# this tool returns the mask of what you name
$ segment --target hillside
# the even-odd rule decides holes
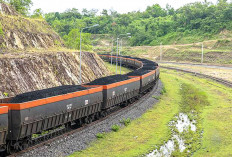
[[[3,3],[0,3],[0,11],[1,9],[0,20],[1,25],[0,34],[0,77],[0,98],[14,96],[17,94],[42,89],[63,85],[67,85],[80,84],[79,75],[79,63],[80,65],[79,53],[75,50],[71,50],[64,47],[63,42],[59,35],[42,19],[35,19],[23,17],[11,7]],[[103,61],[99,58],[97,54],[89,52],[83,52],[82,59],[82,83],[85,83],[110,74]]]
[[[1,8],[0,21],[0,47],[2,51],[9,51],[12,49],[17,49],[22,50],[34,48],[40,49],[43,48],[50,48],[60,46],[64,45],[63,44],[63,42],[57,33],[55,33],[45,20],[41,19],[34,19],[21,16],[20,14],[16,12],[13,8],[9,6],[4,3],[0,3]]]
[[[228,36],[232,36],[232,32],[230,31],[225,31],[224,34],[220,32],[220,38],[213,40],[206,40],[202,42],[191,43],[189,44],[178,44],[162,45],[162,61],[184,62],[201,63],[202,45],[203,42],[204,48],[204,63],[217,64],[232,64],[232,38],[228,38]],[[124,46],[121,53],[124,55],[138,56],[144,58],[152,59],[156,61],[160,61],[160,50],[161,52],[160,46],[139,46],[129,47],[125,40],[124,42]],[[111,52],[111,41],[106,38],[107,37],[103,37],[100,40],[98,35],[97,41],[96,43],[98,44],[95,49],[95,51],[99,53],[104,52]],[[116,54],[116,50],[114,47],[114,54]]]

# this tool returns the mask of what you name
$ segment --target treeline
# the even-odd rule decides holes
[[[187,35],[190,41],[194,36],[198,38],[202,37],[205,38],[210,38],[214,35],[225,29],[232,30],[232,3],[230,3],[225,0],[220,0],[215,5],[206,1],[202,3],[198,2],[188,4],[176,10],[167,4],[166,8],[162,8],[157,4],[150,6],[143,12],[130,12],[126,14],[120,14],[115,11],[103,10],[99,16],[96,10],[87,10],[85,9],[81,12],[74,8],[61,13],[58,12],[46,14],[45,18],[50,25],[67,41],[73,34],[73,28],[78,32],[78,29],[98,23],[100,26],[84,31],[87,32],[97,34],[113,34],[115,35],[129,32],[133,35],[130,41],[131,45],[157,45],[163,42],[163,44],[167,44]]]
[[[166,8],[162,8],[157,4],[148,7],[144,12],[136,11],[125,14],[120,14],[113,10],[104,10],[99,14],[98,10],[88,10],[84,9],[80,11],[74,8],[61,13],[57,12],[43,15],[42,10],[40,9],[35,10],[31,17],[44,17],[49,24],[53,27],[55,31],[59,33],[66,43],[71,48],[79,48],[79,33],[81,28],[98,23],[101,26],[84,30],[83,41],[86,49],[90,49],[91,42],[90,40],[91,36],[87,33],[98,34],[110,34],[115,35],[126,33],[131,33],[133,37],[129,39],[132,46],[139,45],[157,45],[161,42],[164,44],[171,44],[177,42],[197,42],[206,39],[210,39],[223,30],[232,30],[232,3],[225,0],[218,0],[217,4],[213,4],[205,0],[205,2],[197,2],[188,4],[176,10],[167,4]],[[27,14],[29,9],[32,4],[31,0],[4,0],[11,4],[19,11],[23,14]]]

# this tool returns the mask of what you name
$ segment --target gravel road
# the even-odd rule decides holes
[[[20,157],[61,157],[69,155],[77,151],[85,149],[89,146],[89,144],[95,140],[96,140],[96,134],[100,132],[110,132],[111,130],[111,126],[115,124],[121,125],[120,122],[123,118],[129,118],[133,120],[142,116],[141,115],[145,113],[148,109],[152,108],[152,107],[159,101],[154,98],[151,97],[154,96],[159,96],[162,88],[162,83],[163,82],[159,81],[156,87],[149,94],[149,98],[145,97],[141,98],[138,102],[128,108],[127,108],[121,112],[111,116],[107,119],[106,119],[79,132],[77,132],[69,136],[62,139],[60,139],[56,140],[49,144],[48,145],[37,148],[31,151],[20,155]]]

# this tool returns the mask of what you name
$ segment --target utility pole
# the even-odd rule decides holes
[[[82,46],[81,48],[82,44],[82,33],[84,29],[95,27],[99,26],[99,24],[95,24],[95,25],[88,27],[82,28],[80,32],[80,75],[79,73],[80,80],[80,84],[82,84]]]
[[[121,62],[121,56],[122,44],[122,37],[121,39],[119,52],[120,60],[120,75],[121,73],[121,64],[122,60]]]
[[[204,59],[204,46],[202,41],[202,50],[201,63],[203,63]]]
[[[119,49],[119,44],[120,46],[119,40],[120,38],[119,37],[123,35],[131,35],[131,33],[125,33],[127,34],[122,34],[118,35],[117,40],[117,50],[116,63],[116,75],[117,73],[118,59],[118,54],[120,50]],[[120,61],[121,61],[121,60],[120,59]]]
[[[162,41],[160,44],[160,61],[162,61]]]
[[[118,48],[119,42],[118,44],[119,38],[117,38],[117,50],[116,63],[116,75],[117,73],[118,60],[118,56],[119,46]]]
[[[82,43],[82,35],[81,37],[82,33],[82,31],[85,29],[81,29],[80,36],[80,66],[79,64],[80,68],[80,74],[79,75],[80,79],[79,77],[80,81],[80,84],[82,84],[82,69],[81,71],[82,65],[82,61],[81,63],[82,59],[82,51],[81,47]]]
[[[112,58],[113,50],[114,46],[113,48],[114,44],[114,40],[112,36],[112,45],[111,58],[111,67],[112,65]]]
[[[121,73],[122,60],[120,59],[122,59],[121,56],[122,49],[123,45],[123,38],[131,38],[131,36],[126,36],[128,37],[122,37],[121,40],[119,47],[120,46],[119,52],[120,60],[120,75]]]

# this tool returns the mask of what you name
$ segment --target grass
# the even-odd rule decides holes
[[[159,145],[163,144],[163,142],[168,140],[171,134],[167,124],[170,123],[169,122],[178,111],[178,102],[182,99],[178,94],[179,84],[172,85],[172,81],[173,77],[165,78],[164,79],[166,83],[165,87],[167,91],[162,97],[160,103],[146,113],[140,118],[131,122],[131,124],[126,127],[122,128],[117,132],[112,132],[106,135],[104,139],[96,141],[87,149],[73,154],[72,157],[77,156],[89,156],[87,157],[96,156],[117,156],[121,157],[130,156],[136,156],[144,154],[146,152],[155,148],[155,145]]]
[[[198,114],[200,122],[197,127],[203,128],[203,136],[199,144],[199,149],[194,152],[193,149],[193,156],[231,156],[232,154],[231,147],[232,149],[232,127],[231,123],[232,119],[231,112],[232,114],[232,89],[222,85],[206,79],[197,78],[191,75],[174,72],[170,75],[175,75],[181,81],[195,86],[193,89],[202,89],[198,92],[201,100],[204,101],[198,102],[199,98],[192,97],[194,98],[191,100],[196,100],[201,106],[192,106],[199,112]],[[190,106],[191,102],[185,100],[185,102],[190,104],[186,106]],[[188,95],[185,90],[186,95]]]
[[[110,72],[111,75],[116,74],[116,65],[113,64],[112,66],[111,63],[107,62],[105,62],[105,64],[107,68]],[[131,72],[133,70],[123,67],[121,67],[121,73],[124,74]],[[118,66],[117,69],[117,73],[120,74],[120,66]]]
[[[3,27],[3,29],[8,30],[20,30],[25,32],[38,33],[54,34],[55,33],[51,28],[46,22],[44,19],[37,19],[29,18],[21,16],[16,16],[1,14],[0,17],[0,22],[2,23]]]
[[[117,132],[113,132],[106,134],[104,138],[96,141],[90,144],[90,147],[85,150],[74,153],[71,157],[82,156],[117,156],[121,157],[128,156],[139,156],[146,154],[150,151],[158,148],[171,137],[171,132],[168,126],[169,122],[180,112],[188,112],[192,110],[197,110],[198,122],[197,127],[199,131],[196,133],[191,132],[183,135],[187,140],[186,142],[191,155],[196,156],[231,156],[232,154],[231,147],[232,149],[232,127],[231,123],[232,119],[232,89],[209,80],[195,77],[189,74],[185,74],[169,70],[161,70],[161,78],[165,85],[166,92],[160,97],[160,102],[138,119],[131,122],[131,124],[126,127],[122,128]],[[174,156],[182,156],[184,155],[177,152],[174,152]],[[189,118],[194,120],[195,117]],[[200,133],[203,129],[203,134]]]

